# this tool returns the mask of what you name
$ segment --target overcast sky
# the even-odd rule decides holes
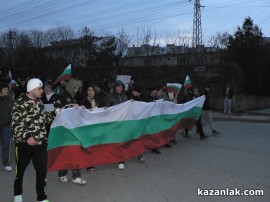
[[[0,32],[15,28],[20,30],[37,29],[45,30],[60,25],[69,25],[76,30],[78,30],[85,26],[87,26],[96,32],[113,34],[122,28],[127,32],[131,34],[136,32],[139,28],[146,27],[150,28],[160,34],[174,33],[178,31],[192,33],[194,9],[194,1],[190,2],[187,0],[0,0]],[[270,36],[270,0],[201,0],[201,9],[203,38],[217,33],[226,31],[232,34],[238,25],[242,25],[245,17],[250,16],[261,29],[265,36]]]

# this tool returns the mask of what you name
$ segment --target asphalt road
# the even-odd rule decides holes
[[[177,137],[178,143],[171,148],[161,148],[162,155],[158,155],[148,152],[145,154],[146,162],[142,165],[135,159],[131,159],[127,161],[125,170],[118,170],[116,165],[109,165],[97,167],[95,173],[88,173],[82,169],[82,177],[87,180],[87,185],[76,185],[71,182],[65,183],[60,182],[57,178],[57,172],[48,173],[48,193],[50,202],[75,202],[79,201],[86,202],[161,202],[228,201],[261,201],[270,202],[270,124],[264,123],[229,122],[225,121],[216,122],[217,128],[223,133],[216,137],[211,137],[203,141],[196,135],[194,129],[191,133],[192,139],[185,139],[181,136]],[[264,191],[264,196],[198,196],[198,188],[203,189],[236,189],[258,189]],[[0,170],[0,202],[11,202],[13,199],[13,188],[14,172],[10,173]],[[23,194],[24,202],[31,202],[36,201],[35,184],[35,173],[32,164],[27,169],[24,180],[24,192]],[[209,133],[208,127],[205,127],[205,131]],[[12,164],[14,167],[14,159]]]

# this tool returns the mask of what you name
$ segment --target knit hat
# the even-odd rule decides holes
[[[74,79],[70,79],[67,84],[66,87],[66,91],[71,94],[72,98],[74,97],[79,88],[79,83]]]
[[[27,92],[29,92],[36,88],[44,86],[43,85],[43,84],[41,80],[36,78],[32,78],[34,79],[30,79],[27,84]]]
[[[15,80],[11,80],[10,83],[11,84],[17,84]]]

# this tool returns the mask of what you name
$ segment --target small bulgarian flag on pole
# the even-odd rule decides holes
[[[71,78],[71,64],[68,65],[68,66],[62,73],[54,83],[53,85],[54,85],[63,80],[70,80]]]
[[[175,94],[179,94],[178,93],[180,90],[182,86],[180,83],[167,83],[167,86],[165,87],[168,92],[171,92]]]
[[[188,75],[187,75],[185,79],[184,86],[185,89],[188,89],[192,87],[192,83]]]

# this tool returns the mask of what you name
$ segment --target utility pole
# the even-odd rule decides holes
[[[202,45],[202,33],[201,16],[201,7],[200,0],[194,0],[194,10],[193,27],[193,32],[192,47],[194,47]]]
[[[14,36],[15,32],[9,31],[7,34],[7,44],[8,48],[11,48],[12,50],[13,46],[13,42],[15,38]]]
[[[7,34],[7,61],[10,69],[11,68],[15,66],[14,48],[14,41],[15,37],[14,36],[16,33],[12,31],[9,31]]]

